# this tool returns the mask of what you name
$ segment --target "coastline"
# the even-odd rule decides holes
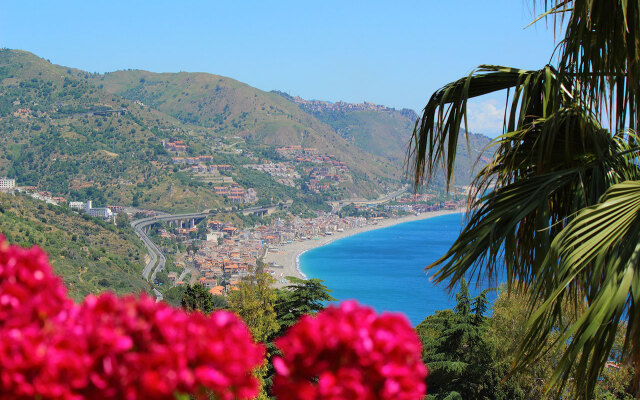
[[[276,272],[274,277],[276,280],[275,287],[281,287],[287,284],[285,277],[290,276],[302,279],[308,279],[300,269],[299,259],[302,254],[312,249],[326,245],[334,241],[368,231],[380,229],[408,222],[427,219],[439,216],[457,213],[464,212],[465,208],[459,208],[454,210],[444,210],[422,213],[418,215],[412,215],[399,218],[392,218],[380,220],[377,224],[372,224],[340,232],[335,232],[331,235],[281,245],[267,252],[263,258],[263,261],[268,264],[274,263],[278,266],[271,268]]]

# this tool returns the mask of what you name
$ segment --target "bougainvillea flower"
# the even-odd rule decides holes
[[[273,391],[279,400],[308,399],[350,399],[357,400],[380,399],[409,400],[422,399],[425,394],[427,370],[421,359],[421,343],[406,318],[398,314],[383,314],[379,316],[370,308],[361,306],[353,301],[342,302],[339,307],[331,306],[314,316],[305,316],[275,343],[283,355],[274,359],[275,375]]]
[[[183,393],[203,397],[213,392],[219,399],[250,399],[258,393],[259,385],[252,372],[264,362],[264,346],[255,343],[246,325],[234,314],[221,310],[209,316],[173,308],[144,295],[139,298],[133,296],[119,297],[109,293],[87,297],[81,305],[74,304],[67,296],[61,280],[53,274],[45,253],[36,248],[27,250],[8,245],[0,235],[0,399],[89,399],[102,398],[125,399],[174,399],[176,394]]]

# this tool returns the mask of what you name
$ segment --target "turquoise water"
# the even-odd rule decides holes
[[[449,294],[442,285],[433,285],[424,270],[425,266],[436,260],[445,253],[460,233],[463,221],[463,213],[435,217],[423,220],[409,222],[385,228],[369,231],[342,239],[306,252],[300,256],[300,265],[302,272],[310,278],[322,279],[338,300],[355,299],[361,303],[369,305],[380,311],[397,311],[405,313],[415,326],[427,316],[438,310],[452,308],[455,304],[455,293]],[[470,285],[472,295],[476,294],[482,289],[474,290],[475,285]]]

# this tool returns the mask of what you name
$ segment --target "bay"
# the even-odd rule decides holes
[[[359,302],[373,307],[379,312],[388,311],[405,313],[414,326],[421,322],[424,318],[438,310],[449,309],[455,305],[455,291],[449,294],[444,284],[436,285],[430,281],[424,267],[440,258],[449,248],[458,236],[462,227],[464,214],[457,213],[404,223],[362,233],[335,241],[324,246],[307,251],[299,257],[300,268],[307,277],[322,279],[331,291],[332,296],[339,300],[355,299]],[[469,285],[472,296],[476,295],[487,286],[476,288],[474,283]]]

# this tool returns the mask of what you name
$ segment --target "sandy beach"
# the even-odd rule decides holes
[[[322,246],[337,240],[371,230],[379,229],[407,222],[426,219],[448,214],[464,212],[463,208],[453,210],[442,210],[433,212],[429,212],[398,218],[392,218],[380,220],[376,223],[340,232],[335,232],[329,236],[321,236],[315,239],[311,239],[285,244],[271,248],[264,256],[263,261],[268,264],[274,263],[275,277],[277,281],[275,286],[280,287],[286,285],[286,281],[283,282],[283,277],[290,276],[306,279],[306,276],[300,271],[298,263],[298,257],[303,253],[314,248]]]

